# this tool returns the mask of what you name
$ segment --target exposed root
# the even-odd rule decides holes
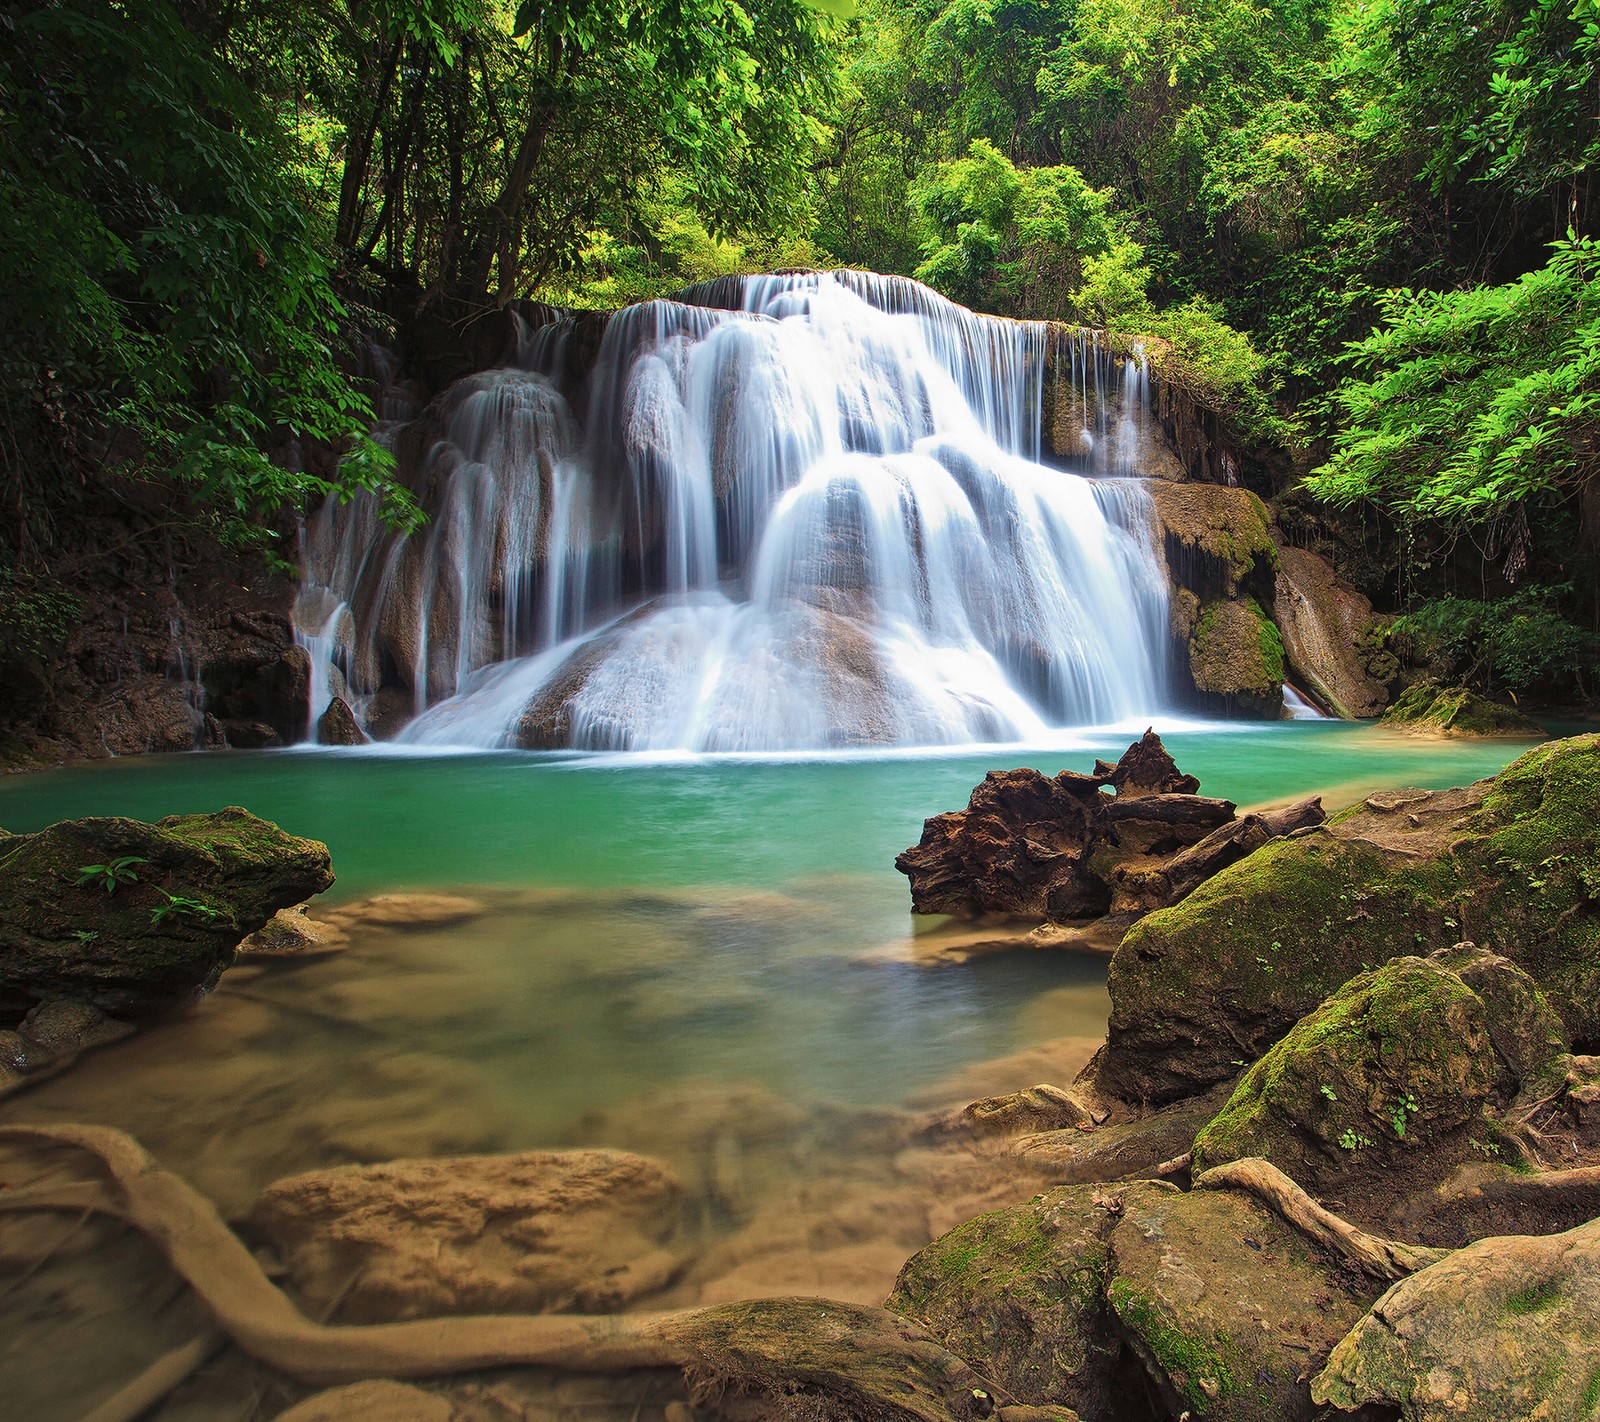
[[[1366,1233],[1318,1204],[1286,1174],[1264,1158],[1252,1157],[1223,1164],[1205,1171],[1194,1181],[1195,1189],[1240,1189],[1251,1193],[1278,1213],[1284,1220],[1323,1247],[1353,1263],[1375,1278],[1392,1281],[1401,1279],[1445,1257],[1451,1251],[1412,1245]]]
[[[133,1422],[184,1382],[224,1346],[227,1340],[215,1329],[207,1329],[190,1340],[164,1354],[137,1376],[83,1418],[81,1422]]]
[[[987,1416],[1010,1399],[919,1327],[885,1310],[814,1299],[768,1299],[665,1313],[610,1316],[458,1316],[373,1325],[328,1326],[312,1322],[269,1280],[254,1257],[207,1201],[183,1180],[159,1166],[130,1136],[111,1128],[83,1125],[0,1127],[0,1140],[74,1147],[92,1154],[105,1173],[111,1211],[148,1236],[212,1312],[218,1328],[246,1353],[299,1382],[323,1385],[377,1378],[417,1378],[506,1366],[541,1366],[599,1372],[676,1367],[696,1378],[717,1378],[732,1394],[790,1394],[803,1389],[828,1412],[936,1422]],[[85,1208],[85,1192],[68,1190],[73,1208]],[[35,1209],[51,1205],[41,1189],[31,1192]]]

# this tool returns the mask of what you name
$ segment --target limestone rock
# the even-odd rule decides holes
[[[1346,719],[1377,717],[1388,703],[1388,685],[1373,673],[1359,649],[1373,626],[1371,602],[1342,579],[1325,559],[1305,549],[1282,547],[1278,551],[1279,562],[1273,616],[1283,642],[1287,663],[1329,710]]]
[[[350,746],[364,744],[367,739],[350,707],[342,698],[335,696],[318,720],[316,727],[316,739],[321,745]]]
[[[1600,920],[1593,912],[1592,865],[1600,854],[1600,736],[1583,736],[1534,748],[1493,779],[1460,790],[1376,795],[1317,830],[1272,841],[1204,883],[1180,903],[1136,922],[1113,957],[1109,980],[1112,1003],[1107,1046],[1092,1068],[1098,1088],[1129,1101],[1169,1101],[1229,1078],[1355,974],[1393,958],[1449,948],[1467,931],[1487,952],[1507,958],[1536,983],[1577,1051],[1600,1041]]]
[[[408,691],[395,687],[384,687],[377,692],[366,706],[364,715],[366,732],[373,740],[384,741],[393,739],[415,716],[414,698]]]
[[[88,1003],[56,999],[38,1004],[22,1020],[19,1033],[25,1045],[25,1061],[31,1068],[57,1058],[74,1056],[80,1052],[111,1043],[129,1035],[134,1029],[127,1023],[115,1020]]]
[[[1473,1126],[1497,1079],[1483,1000],[1455,973],[1432,961],[1406,956],[1353,979],[1302,1020],[1249,1070],[1222,1111],[1196,1137],[1193,1148],[1195,1171],[1247,1156],[1265,1156],[1308,1190],[1326,1190],[1354,1171],[1402,1167]]]
[[[247,937],[239,946],[238,952],[258,957],[293,958],[315,957],[344,950],[349,945],[349,933],[336,923],[309,918],[305,905],[297,905],[280,911],[263,927]]]
[[[1600,1388],[1600,1219],[1548,1237],[1504,1236],[1473,1243],[1394,1285],[1336,1347],[1311,1388],[1316,1400],[1349,1411],[1368,1403],[1398,1407],[1405,1422],[1503,1422],[1537,1417],[1542,1422],[1590,1422]]]
[[[1076,1098],[1061,1088],[1048,1084],[1039,1084],[1022,1090],[996,1097],[984,1098],[969,1104],[961,1112],[961,1122],[978,1135],[1003,1135],[1055,1130],[1070,1127],[1092,1127],[1093,1119],[1088,1109]]]
[[[318,926],[319,930],[347,933],[353,928],[420,929],[443,927],[480,917],[485,911],[485,905],[479,900],[456,894],[415,892],[384,894],[340,906],[324,914]]]
[[[670,1169],[645,1157],[607,1149],[409,1160],[315,1171],[276,1182],[265,1190],[246,1219],[247,1232],[272,1244],[287,1267],[303,1307],[319,1316],[341,1299],[339,1317],[346,1322],[387,1321],[444,1314],[614,1310],[664,1285],[683,1261],[665,1246],[677,1228],[681,1190]]]
[[[1156,514],[1174,584],[1190,591],[1203,600],[1255,596],[1270,604],[1278,551],[1270,538],[1270,516],[1259,498],[1247,490],[1210,483],[1156,483],[1147,486]]]
[[[304,901],[333,883],[328,852],[323,844],[295,837],[235,806],[214,814],[171,817],[153,825],[117,817],[66,821],[32,835],[9,837],[0,871],[0,1015],[20,1016],[38,1002],[60,997],[88,1003],[111,1015],[136,1020],[173,1008],[210,989],[233,960],[238,944],[284,907]]]
[[[1204,707],[1225,712],[1243,711],[1271,719],[1281,714],[1284,671],[1283,646],[1279,633],[1254,599],[1217,599],[1202,605],[1187,644],[1189,672]]]
[[[1543,728],[1515,708],[1491,701],[1462,687],[1443,687],[1431,682],[1420,682],[1407,689],[1382,716],[1381,724],[1391,727],[1457,737],[1501,737],[1530,736],[1542,739],[1545,735]]]

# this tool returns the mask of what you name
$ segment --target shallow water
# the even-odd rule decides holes
[[[0,1106],[0,1121],[93,1120],[124,1127],[234,1215],[271,1179],[341,1162],[562,1145],[615,1145],[667,1159],[683,1179],[689,1266],[651,1306],[795,1291],[880,1300],[906,1254],[965,1217],[1032,1192],[1033,1181],[924,1148],[901,1109],[1070,1077],[1105,1030],[1105,960],[1084,954],[1016,952],[959,966],[917,967],[908,958],[908,893],[892,859],[918,836],[923,816],[959,806],[985,771],[1029,763],[1048,773],[1115,757],[1142,727],[1075,735],[1054,746],[875,757],[657,761],[497,754],[430,756],[337,752],[209,754],[100,763],[0,781],[0,824],[17,833],[88,813],[150,818],[237,803],[330,846],[340,879],[319,913],[381,892],[445,890],[471,895],[481,911],[467,921],[426,927],[356,926],[347,953],[305,963],[241,963],[195,1012],[106,1051]],[[1327,787],[1330,809],[1376,786],[1458,784],[1496,771],[1524,747],[1517,743],[1443,744],[1332,722],[1258,726],[1160,725],[1173,756],[1211,792],[1249,805]],[[158,1283],[129,1284],[89,1239],[51,1262],[3,1307],[0,1382],[40,1419],[76,1417],[138,1358],[161,1350],[138,1300]],[[41,1376],[37,1360],[80,1349],[91,1336],[104,1356],[70,1380]],[[172,1416],[236,1417],[243,1374],[209,1402]]]

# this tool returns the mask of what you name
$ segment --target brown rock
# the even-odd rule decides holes
[[[1357,648],[1374,624],[1371,602],[1341,578],[1327,561],[1306,549],[1280,547],[1274,614],[1289,666],[1327,708],[1345,719],[1376,717],[1388,703],[1388,686],[1368,671]]]
[[[666,1284],[683,1259],[666,1248],[677,1227],[681,1186],[669,1168],[644,1157],[607,1149],[400,1161],[311,1172],[276,1182],[263,1193],[246,1220],[247,1231],[277,1248],[304,1308],[320,1317],[336,1304],[344,1321],[387,1321],[447,1314],[614,1310]]]
[[[318,720],[316,728],[316,739],[322,745],[349,746],[364,744],[368,738],[361,729],[350,706],[342,698],[335,696]]]

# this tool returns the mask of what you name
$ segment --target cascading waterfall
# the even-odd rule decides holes
[[[399,738],[414,743],[754,752],[867,744],[927,745],[1036,738],[1061,725],[1101,724],[1146,714],[1163,705],[1169,640],[1165,578],[1137,471],[1147,402],[1143,360],[1114,357],[1088,332],[1063,352],[1084,450],[1071,471],[1039,463],[1047,327],[974,316],[913,282],[852,271],[727,279],[615,313],[581,382],[567,371],[570,321],[524,331],[518,365],[461,379],[419,416],[383,430],[431,519],[411,536],[385,530],[369,497],[325,508],[307,528],[298,623],[314,661],[313,717],[337,694],[362,711],[377,695],[408,696],[417,715]],[[580,419],[561,390],[583,389]]]

